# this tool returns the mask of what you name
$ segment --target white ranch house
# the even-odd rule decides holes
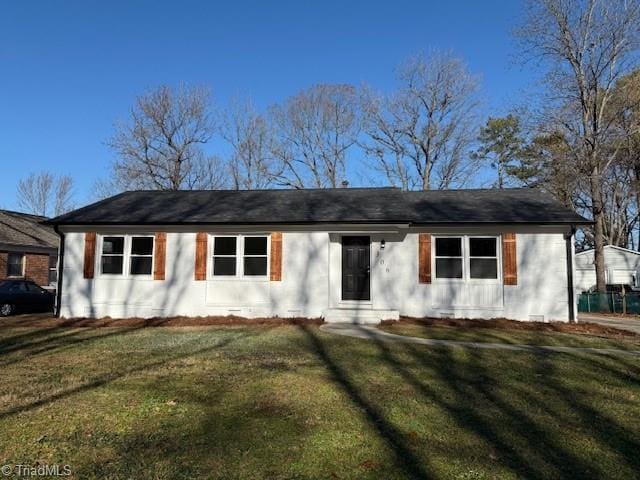
[[[403,192],[395,188],[320,190],[126,192],[51,220],[62,239],[58,314],[64,317],[140,317],[234,315],[246,317],[322,317],[327,321],[376,322],[401,316],[423,317],[506,318],[521,320],[573,320],[576,314],[573,281],[573,236],[576,226],[587,221],[554,201],[545,193],[530,189]]]

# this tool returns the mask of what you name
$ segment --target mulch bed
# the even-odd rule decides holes
[[[594,323],[582,322],[573,324],[564,322],[531,322],[501,319],[482,320],[470,319],[424,318],[402,317],[400,321],[395,321],[387,320],[382,322],[383,325],[396,325],[409,324],[425,326],[442,327],[451,327],[467,329],[472,329],[477,328],[511,330],[543,332],[554,332],[576,334],[581,334],[612,337],[635,337],[640,336],[634,332],[606,326]]]
[[[50,315],[20,315],[16,316],[0,318],[0,328],[30,327],[41,328],[82,327],[176,327],[207,326],[257,326],[304,325],[320,325],[324,321],[319,318],[280,318],[276,317],[268,318],[248,318],[233,316],[183,317],[151,318],[140,318],[114,319],[107,317],[98,319],[86,318],[75,318],[71,319],[57,318]]]
[[[113,319],[108,317],[99,319],[85,318],[64,319],[42,314],[38,315],[22,315],[0,318],[0,328],[27,327],[31,328],[92,327],[125,327],[129,328],[154,327],[234,326],[270,326],[293,325],[321,325],[324,321],[320,318],[305,318],[301,317],[287,318],[272,317],[268,318],[249,318],[234,316],[180,317],[170,317]],[[471,329],[476,328],[581,334],[612,337],[635,337],[640,336],[633,332],[594,323],[582,322],[575,324],[560,322],[527,322],[503,319],[481,320],[468,319],[422,318],[402,317],[400,321],[387,320],[382,322],[383,325],[396,325],[409,324],[425,326]]]

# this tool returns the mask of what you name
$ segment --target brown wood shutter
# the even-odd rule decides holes
[[[95,260],[96,240],[96,232],[86,232],[85,235],[84,258],[84,264],[83,271],[85,279],[94,279]]]
[[[418,258],[419,264],[419,283],[431,283],[431,235],[426,233],[419,233],[419,240]]]
[[[196,244],[195,267],[195,281],[201,281],[206,280],[207,251],[207,240],[208,236],[207,233],[199,232],[196,236]]]
[[[517,265],[516,242],[516,233],[505,233],[502,235],[503,265],[503,281],[504,285],[517,285]]]
[[[158,232],[155,234],[154,245],[154,280],[165,280],[166,251],[166,232]]]
[[[270,268],[270,281],[282,281],[282,232],[272,232],[271,235]]]

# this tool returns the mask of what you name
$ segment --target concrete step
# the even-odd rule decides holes
[[[382,309],[360,308],[344,307],[342,308],[331,308],[324,311],[323,316],[325,322],[330,323],[368,324],[377,324],[384,320],[399,320],[399,311],[395,310]]]

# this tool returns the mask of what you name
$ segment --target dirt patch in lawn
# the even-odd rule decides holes
[[[290,325],[318,325],[324,322],[319,318],[304,318],[300,317],[288,318],[271,317],[267,318],[247,318],[235,316],[177,317],[134,318],[114,319],[107,317],[98,319],[88,318],[57,318],[50,315],[20,315],[18,316],[0,318],[0,328],[30,327],[43,328],[78,327],[180,327],[203,326],[241,326],[245,325],[256,326],[260,325],[267,326]]]
[[[482,320],[470,319],[426,318],[422,318],[402,317],[400,321],[384,320],[381,325],[403,325],[401,324],[441,327],[451,327],[469,329],[495,329],[524,331],[547,332],[554,332],[591,335],[613,337],[636,337],[640,336],[636,333],[621,329],[606,326],[594,323],[582,322],[573,324],[564,322],[529,322],[501,319]]]

